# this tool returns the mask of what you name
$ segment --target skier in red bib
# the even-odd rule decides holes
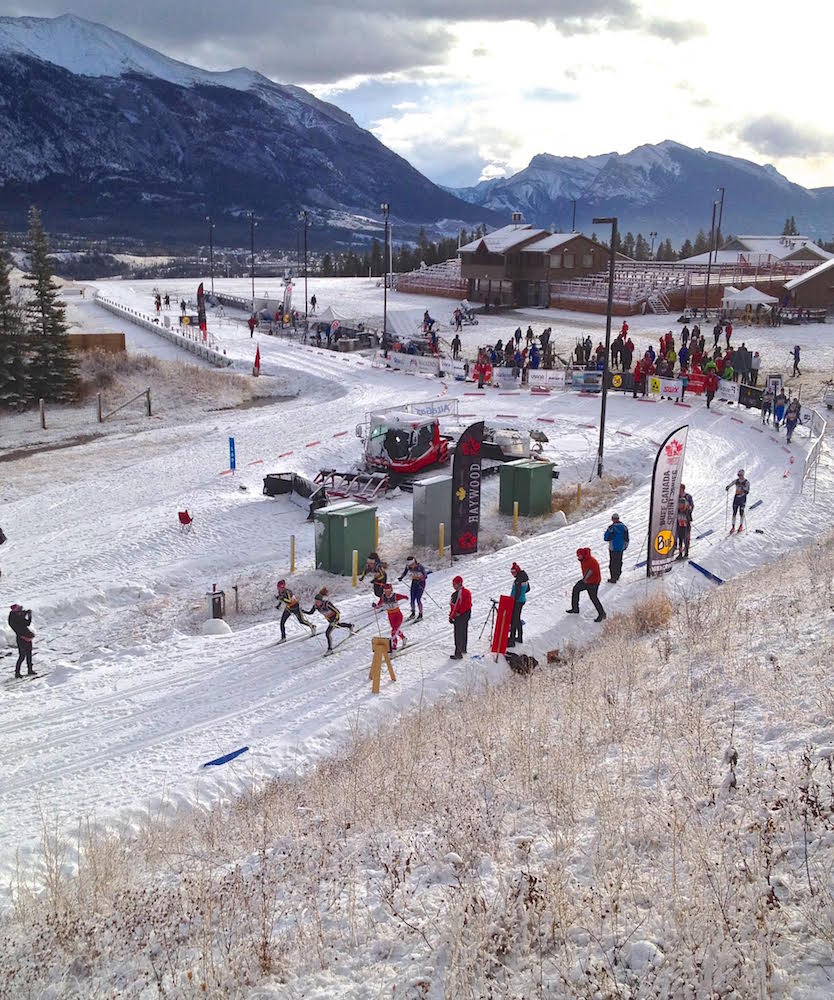
[[[386,582],[383,587],[383,592],[380,603],[383,610],[387,611],[391,634],[391,642],[392,650],[397,650],[398,640],[402,640],[402,645],[406,646],[406,638],[401,629],[403,622],[403,614],[399,607],[399,601],[408,600],[408,596],[394,592],[393,585]]]

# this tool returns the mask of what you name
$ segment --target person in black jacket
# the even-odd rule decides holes
[[[30,627],[32,618],[32,610],[24,610],[20,604],[12,604],[8,619],[8,623],[16,635],[19,654],[15,669],[15,677],[21,679],[21,666],[25,660],[27,662],[27,675],[35,675],[32,662],[32,643],[34,635]]]

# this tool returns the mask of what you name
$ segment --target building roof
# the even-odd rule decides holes
[[[548,233],[541,238],[529,244],[523,248],[521,252],[526,253],[546,253],[582,235],[579,231],[569,233]]]
[[[810,280],[814,279],[821,274],[825,272],[831,272],[831,276],[834,280],[834,255],[831,258],[821,263],[817,266],[790,280],[783,286],[790,291]]]
[[[534,229],[528,224],[520,223],[502,227],[459,248],[459,253],[475,253],[483,244],[489,253],[506,253],[520,243],[526,242],[537,236],[547,235],[547,230]]]
[[[785,259],[800,250],[806,249],[818,255],[821,260],[830,259],[833,255],[824,250],[811,239],[800,235],[794,236],[738,235],[727,241],[725,247],[734,243],[742,244],[743,248],[751,252],[761,254],[768,254],[778,259]]]

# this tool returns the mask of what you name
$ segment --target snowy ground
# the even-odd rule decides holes
[[[70,829],[80,816],[127,823],[138,812],[214,799],[286,768],[301,768],[339,746],[356,722],[364,726],[454,690],[478,675],[497,677],[506,669],[481,658],[450,669],[450,630],[444,613],[451,577],[460,570],[476,595],[470,652],[480,657],[487,645],[477,637],[490,598],[508,590],[513,558],[529,571],[535,588],[526,614],[530,648],[537,653],[595,634],[586,607],[580,620],[562,617],[576,573],[575,548],[588,544],[601,553],[607,510],[501,551],[434,568],[425,623],[408,631],[414,648],[400,659],[396,687],[373,699],[365,682],[371,627],[326,661],[322,635],[276,649],[277,623],[270,604],[275,579],[288,571],[290,533],[299,539],[297,588],[306,604],[324,577],[312,571],[312,531],[297,507],[261,496],[261,475],[284,468],[312,474],[321,466],[346,467],[359,457],[353,428],[371,408],[439,395],[461,396],[461,410],[476,417],[507,413],[524,426],[546,417],[553,455],[568,481],[588,480],[596,452],[599,400],[575,395],[464,396],[467,386],[379,370],[361,355],[337,355],[275,338],[259,338],[264,375],[285,381],[298,396],[275,406],[197,414],[172,407],[156,425],[136,424],[80,446],[31,455],[2,465],[3,528],[10,540],[3,548],[1,596],[33,608],[41,681],[0,687],[0,751],[5,762],[0,797],[0,881],[7,882],[18,852],[24,865],[34,858],[41,816]],[[808,437],[798,434],[791,448],[760,428],[754,414],[695,403],[690,409],[614,396],[609,398],[607,471],[631,482],[616,506],[635,536],[622,581],[600,593],[608,611],[621,610],[646,594],[646,578],[636,568],[650,491],[647,476],[657,443],[676,425],[691,424],[685,480],[696,501],[695,533],[714,530],[692,553],[722,578],[772,564],[793,547],[806,543],[827,524],[833,489],[828,465],[821,470],[816,503],[799,492],[799,472]],[[724,490],[742,464],[762,505],[751,514],[749,535],[726,541]],[[321,307],[374,311],[382,290],[362,282],[310,282]],[[409,500],[380,502],[382,555],[403,556],[410,547]],[[242,607],[229,637],[199,636],[212,583],[226,590],[230,604],[237,583]],[[217,334],[240,373],[250,366],[255,348],[241,317],[227,315]],[[349,581],[327,579],[348,620],[372,622],[368,591],[352,592]],[[689,593],[712,585],[684,564],[674,572],[668,588]],[[108,281],[108,294],[150,308],[150,288]],[[486,494],[486,532],[499,539],[511,526],[497,515],[494,489]],[[236,764],[206,773],[199,764],[245,744],[252,748]],[[500,317],[478,328],[477,338],[514,329],[518,318]],[[114,319],[84,302],[79,316],[112,329]],[[236,437],[239,474],[226,477],[228,436]],[[196,519],[193,533],[180,535],[175,512],[187,507]],[[817,337],[820,366],[831,363],[822,328],[807,329]],[[568,344],[576,332],[560,317],[547,317]],[[442,316],[450,311],[449,301],[424,302]],[[775,340],[795,335],[784,329],[759,333]],[[176,301],[185,283],[163,287]],[[392,309],[406,297],[392,295]]]

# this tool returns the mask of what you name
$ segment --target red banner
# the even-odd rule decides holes
[[[702,374],[691,374],[687,376],[687,382],[686,391],[698,394],[702,394],[705,390],[705,376]]]
[[[511,621],[515,603],[513,598],[507,595],[502,595],[499,600],[496,616],[494,632],[492,639],[491,651],[496,654],[502,654],[506,652],[509,636]]]

